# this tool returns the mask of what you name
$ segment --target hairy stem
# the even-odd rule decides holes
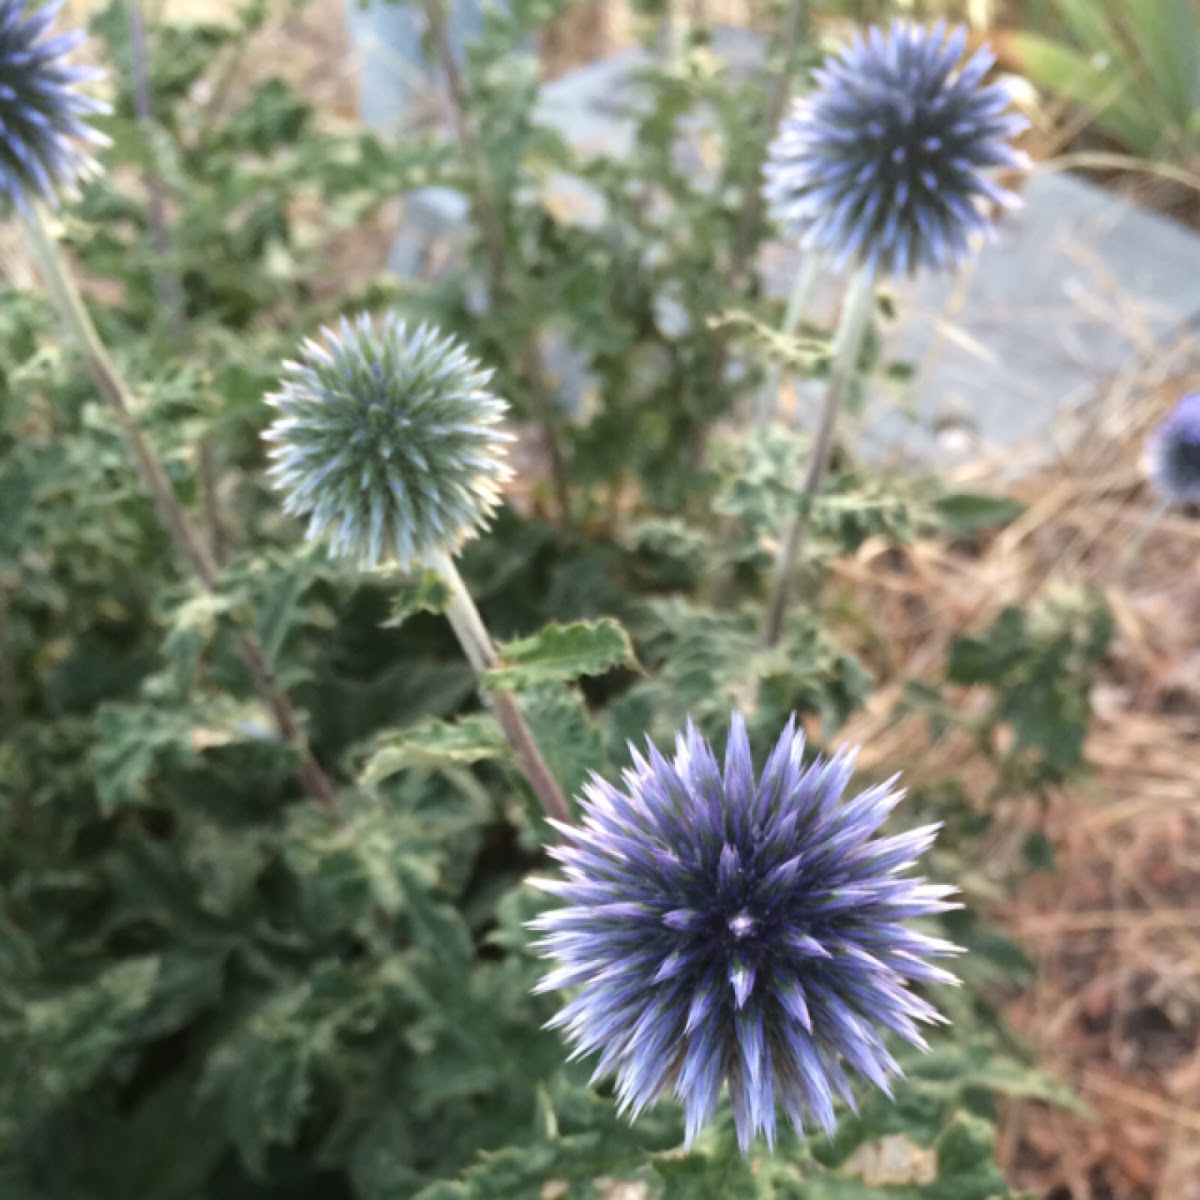
[[[552,397],[547,394],[540,364],[532,342],[529,342],[522,356],[522,373],[528,386],[533,407],[544,436],[559,524],[562,529],[569,529],[572,522],[570,499],[566,468],[566,459],[560,427],[561,419]]]
[[[39,209],[26,223],[46,283],[64,323],[85,358],[97,390],[114,415],[133,456],[137,472],[176,551],[206,592],[215,593],[219,585],[219,572],[207,546],[192,527],[156,455],[138,427],[133,414],[134,405],[131,394],[103,344]],[[333,809],[335,802],[334,787],[312,755],[291,702],[277,683],[267,653],[254,633],[242,633],[238,640],[240,652],[258,694],[271,713],[280,737],[299,754],[301,779],[311,798]]]
[[[490,302],[494,308],[511,298],[511,281],[503,229],[492,180],[478,131],[471,117],[467,89],[453,53],[446,27],[443,0],[422,0],[435,55],[445,75],[449,93],[451,116],[471,177],[474,210],[478,220],[488,260]],[[531,343],[519,357],[520,369],[527,382],[536,417],[542,428],[547,447],[560,525],[567,529],[571,520],[561,419],[552,399],[546,393],[536,354]]]
[[[781,328],[784,337],[792,337],[808,306],[819,274],[820,256],[813,250],[805,255],[789,298]],[[755,429],[761,436],[778,408],[779,393],[783,375],[782,367],[778,365],[772,367],[755,403]],[[731,598],[733,581],[729,573],[713,580],[707,594],[714,605],[724,607]],[[726,518],[721,525],[720,541],[721,549],[727,556],[734,546],[741,530],[741,523],[732,518]]]
[[[8,599],[8,583],[0,579],[0,711],[3,715],[5,727],[13,731],[20,725],[22,718],[22,709],[19,678],[17,672],[14,648],[11,635],[11,623]]]
[[[172,249],[163,190],[156,175],[148,166],[143,173],[151,235],[158,261],[154,275],[155,293],[164,312],[168,314],[170,331],[176,340],[182,339],[185,330],[183,290],[178,274],[170,265]],[[150,88],[150,64],[140,0],[126,0],[125,7],[130,37],[131,61],[135,113],[140,124],[148,125],[152,118],[152,98]],[[224,532],[216,488],[216,474],[211,437],[202,436],[196,446],[197,474],[212,557],[218,565],[224,560]]]
[[[517,759],[518,765],[549,818],[561,825],[570,825],[572,821],[564,796],[545,761],[522,712],[516,694],[509,690],[484,692]],[[428,563],[450,589],[450,600],[446,610],[446,615],[469,662],[478,674],[501,665],[494,643],[452,558],[444,552]]]
[[[792,87],[799,47],[807,33],[809,21],[809,0],[792,0],[788,7],[779,43],[780,69],[776,77],[767,112],[767,127],[771,138],[779,125]],[[742,286],[752,267],[752,251],[755,244],[754,235],[759,224],[763,201],[761,181],[757,178],[748,184],[738,216],[725,282],[728,289],[734,292]],[[707,357],[706,373],[711,387],[716,390],[722,387],[728,353],[728,332],[718,329],[711,335]],[[702,454],[704,437],[700,438]]]
[[[148,166],[142,175],[147,197],[147,208],[154,247],[159,260],[154,275],[155,292],[160,303],[169,315],[173,332],[178,336],[182,334],[182,289],[178,276],[169,266],[171,247],[163,191],[153,171]],[[139,123],[148,124],[152,117],[149,60],[140,0],[126,0],[125,7],[130,38],[131,62],[135,112]]]
[[[793,336],[810,302],[819,276],[820,256],[810,249],[804,256],[788,301],[780,331],[786,339]],[[781,366],[776,365],[771,370],[756,407],[755,420],[756,427],[760,430],[764,428],[776,410],[783,373]]]
[[[451,116],[472,177],[475,207],[488,256],[493,301],[506,291],[507,261],[502,227],[497,209],[490,176],[478,133],[469,115],[467,90],[453,53],[447,31],[442,0],[424,0],[423,6],[435,52],[445,76],[450,95]]]
[[[667,68],[675,68],[679,62],[687,32],[687,14],[681,11],[680,0],[664,0],[656,38],[656,53],[662,65]]]
[[[809,23],[809,0],[793,0],[788,6],[780,47],[780,69],[775,81],[768,110],[768,129],[772,138],[780,125],[792,86],[799,48],[808,31]],[[757,183],[747,189],[739,215],[730,265],[728,282],[732,288],[739,284],[749,265],[754,232],[759,222],[763,203],[762,189]]]
[[[832,449],[838,412],[855,370],[863,339],[869,324],[874,296],[874,274],[870,268],[861,267],[851,281],[835,336],[833,361],[820,422],[814,441],[807,470],[800,486],[799,496],[808,501],[818,493],[823,483]],[[763,649],[771,649],[779,642],[787,607],[790,588],[806,527],[805,511],[798,506],[788,525],[777,559],[771,594],[761,635]]]

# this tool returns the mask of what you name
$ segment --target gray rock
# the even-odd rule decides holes
[[[902,388],[873,381],[861,417],[863,449],[870,455],[930,463],[965,454],[1024,446],[1029,453],[1013,457],[1027,468],[1051,453],[1064,418],[1087,407],[1111,375],[1129,367],[1200,318],[1200,236],[1079,178],[1037,171],[1024,187],[1025,206],[999,223],[995,238],[962,273],[894,285],[899,319],[888,332],[887,355],[918,367],[916,377]],[[635,77],[650,55],[635,48],[585,66],[543,87],[536,119],[558,130],[584,157],[629,155],[643,104]],[[392,269],[407,275],[419,274],[430,241],[454,242],[464,236],[468,205],[461,193],[429,188],[406,199],[406,223],[391,257]],[[541,348],[558,382],[560,403],[574,412],[593,381],[578,353],[557,333]],[[604,221],[604,198],[582,180],[560,172],[546,186],[560,216],[588,226]],[[717,30],[712,45],[739,73],[760,69],[765,58],[762,39],[741,30]],[[780,241],[764,248],[759,265],[767,292],[784,297],[789,292],[800,260],[797,250]],[[817,289],[811,312],[818,321],[833,323],[844,280],[826,277]],[[804,384],[792,404],[799,424],[814,419],[820,403],[821,386]],[[375,93],[363,110],[367,121],[396,117],[396,106]],[[377,41],[369,61],[373,88],[387,85]],[[706,124],[702,113],[681,133],[680,154]],[[671,297],[665,294],[658,309],[666,328],[674,328]],[[460,0],[464,34],[470,23],[469,4]],[[404,41],[404,55],[411,66],[411,42]]]
[[[1054,434],[1088,408],[1115,374],[1132,368],[1200,320],[1200,234],[1131,204],[1115,193],[1062,173],[1035,171],[1024,190],[1024,206],[1000,222],[994,238],[960,276],[924,279],[897,287],[898,321],[888,340],[892,355],[920,366],[909,390],[920,399],[917,421],[906,420],[894,403],[870,410],[870,442],[881,449],[898,447],[925,460],[946,447],[936,430],[957,427],[966,449],[1026,448],[1020,462],[1026,467],[1055,453]]]

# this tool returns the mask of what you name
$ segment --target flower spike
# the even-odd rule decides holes
[[[852,752],[804,765],[804,737],[792,718],[756,780],[743,718],[734,713],[723,766],[690,722],[669,762],[651,744],[645,757],[636,751],[620,789],[595,776],[585,790],[582,823],[569,844],[553,851],[564,877],[533,882],[566,903],[531,923],[543,935],[538,944],[555,964],[538,989],[575,991],[552,1024],[564,1030],[577,1056],[599,1053],[596,1076],[614,1073],[621,1108],[635,1115],[669,1092],[685,1106],[688,1145],[711,1119],[726,1085],[742,1151],[757,1134],[774,1144],[778,1104],[799,1133],[809,1117],[832,1133],[835,1097],[854,1103],[846,1068],[887,1092],[900,1068],[883,1041],[886,1032],[925,1049],[918,1025],[944,1020],[933,1006],[910,990],[910,983],[956,983],[955,977],[928,960],[958,951],[952,944],[909,928],[908,921],[954,908],[953,889],[904,874],[936,837],[936,824],[885,838],[874,835],[903,795],[887,782],[845,799],[854,772]]]
[[[1153,433],[1147,443],[1147,459],[1152,477],[1164,501],[1177,504],[1200,503],[1200,391],[1183,395],[1166,419]]]
[[[828,60],[815,76],[817,88],[796,101],[768,152],[764,195],[779,226],[841,267],[853,261],[878,274],[910,274],[922,267],[956,267],[967,257],[972,236],[991,228],[983,205],[1013,206],[1017,198],[988,177],[995,168],[1026,168],[1029,159],[1009,146],[1009,139],[1029,126],[1026,118],[1008,111],[1011,95],[1003,85],[981,83],[994,58],[982,49],[959,68],[966,43],[965,27],[948,34],[943,21],[930,30],[898,19],[887,36],[875,27]]]
[[[272,444],[270,478],[286,495],[284,510],[309,516],[308,536],[328,538],[331,555],[351,557],[369,568],[391,560],[403,570],[452,554],[485,526],[499,503],[502,485],[512,474],[503,457],[509,435],[496,428],[509,406],[488,391],[490,376],[457,342],[424,325],[412,330],[392,312],[376,326],[368,313],[324,331],[322,339],[305,341],[298,360],[286,364],[282,389],[267,398],[278,414],[264,436]]]
[[[31,5],[24,0],[0,0],[0,210],[10,205],[29,216],[35,203],[56,204],[60,196],[71,192],[99,168],[90,150],[109,141],[89,124],[89,117],[110,111],[105,103],[79,90],[79,86],[100,79],[103,73],[95,67],[69,64],[69,56],[86,39],[83,29],[46,37],[63,1]]]

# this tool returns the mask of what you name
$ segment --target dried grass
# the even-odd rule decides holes
[[[1092,698],[1093,725],[1085,748],[1089,777],[1056,795],[1048,806],[1010,799],[998,819],[986,861],[999,870],[1031,830],[1044,832],[1056,850],[1057,871],[1029,878],[995,914],[1032,955],[1039,969],[1035,984],[1008,1005],[1008,1017],[1044,1066],[1075,1087],[1095,1112],[1094,1122],[1027,1103],[1006,1106],[1001,1153],[1016,1184],[1057,1200],[1195,1200],[1200,1194],[1200,786],[1200,521],[1176,511],[1155,525],[1133,564],[1121,565],[1129,544],[1148,519],[1153,505],[1139,465],[1146,433],[1181,392],[1200,386],[1200,349],[1190,337],[1115,381],[1090,411],[1091,429],[1061,461],[1009,489],[1029,504],[1026,513],[970,560],[933,543],[920,543],[903,553],[872,544],[836,572],[877,620],[894,664],[890,679],[843,736],[866,746],[866,761],[904,771],[911,784],[956,775],[980,804],[995,781],[958,735],[932,741],[924,722],[914,717],[895,724],[890,711],[908,678],[934,677],[952,638],[983,627],[1005,604],[1024,602],[1058,580],[1102,586],[1115,613],[1118,634]],[[975,464],[961,479],[973,486],[987,484],[997,464]]]

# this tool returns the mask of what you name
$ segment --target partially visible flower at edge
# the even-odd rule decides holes
[[[889,837],[872,836],[903,796],[889,780],[845,801],[856,755],[844,753],[803,765],[804,736],[790,720],[756,782],[743,719],[734,713],[722,772],[708,743],[690,722],[669,762],[650,744],[645,758],[635,750],[620,789],[593,775],[582,800],[583,822],[570,830],[571,843],[551,851],[563,866],[563,878],[533,880],[534,885],[566,902],[530,923],[542,936],[537,944],[556,964],[537,990],[579,989],[550,1024],[565,1030],[575,1057],[600,1052],[595,1079],[615,1072],[620,1107],[634,1116],[669,1092],[684,1104],[689,1146],[715,1113],[722,1087],[727,1084],[741,1150],[759,1133],[774,1145],[777,1102],[799,1133],[810,1115],[830,1134],[835,1126],[834,1097],[856,1104],[846,1067],[890,1094],[889,1079],[901,1070],[881,1037],[885,1030],[924,1050],[917,1023],[943,1021],[932,1005],[909,990],[910,982],[956,983],[954,976],[926,960],[959,951],[952,943],[908,928],[908,920],[947,911],[956,889],[903,875],[936,838],[937,824]]]
[[[945,21],[930,30],[898,19],[886,36],[877,26],[830,58],[815,74],[816,89],[796,100],[767,153],[764,192],[770,211],[785,233],[798,236],[804,246],[825,254],[838,269],[853,260],[883,274],[913,273],[920,267],[944,268],[960,264],[969,253],[971,236],[990,228],[984,204],[1012,207],[1018,198],[988,177],[992,168],[1027,168],[1028,158],[1011,147],[1008,140],[1029,126],[1026,118],[1008,111],[1013,96],[1004,85],[981,83],[995,57],[983,48],[959,68],[968,33],[961,26],[947,36]]]
[[[351,557],[369,568],[391,560],[404,571],[421,562],[455,552],[488,523],[511,472],[504,459],[510,435],[496,428],[509,407],[487,389],[492,376],[453,339],[426,325],[412,329],[391,311],[377,323],[366,313],[321,332],[323,340],[305,340],[298,360],[285,363],[282,387],[266,400],[278,413],[263,436],[271,444],[269,478],[285,494],[284,511],[308,515],[308,538],[328,538],[331,555]]]
[[[1183,395],[1166,418],[1148,438],[1146,458],[1148,470],[1163,499],[1177,504],[1200,503],[1200,390]]]
[[[107,144],[108,139],[88,123],[89,117],[109,111],[108,104],[79,90],[80,86],[103,77],[103,71],[91,66],[70,64],[67,57],[85,41],[85,30],[46,36],[64,1],[30,5],[24,0],[0,0],[0,207],[7,202],[27,214],[35,202],[54,204],[99,168],[89,148]]]

